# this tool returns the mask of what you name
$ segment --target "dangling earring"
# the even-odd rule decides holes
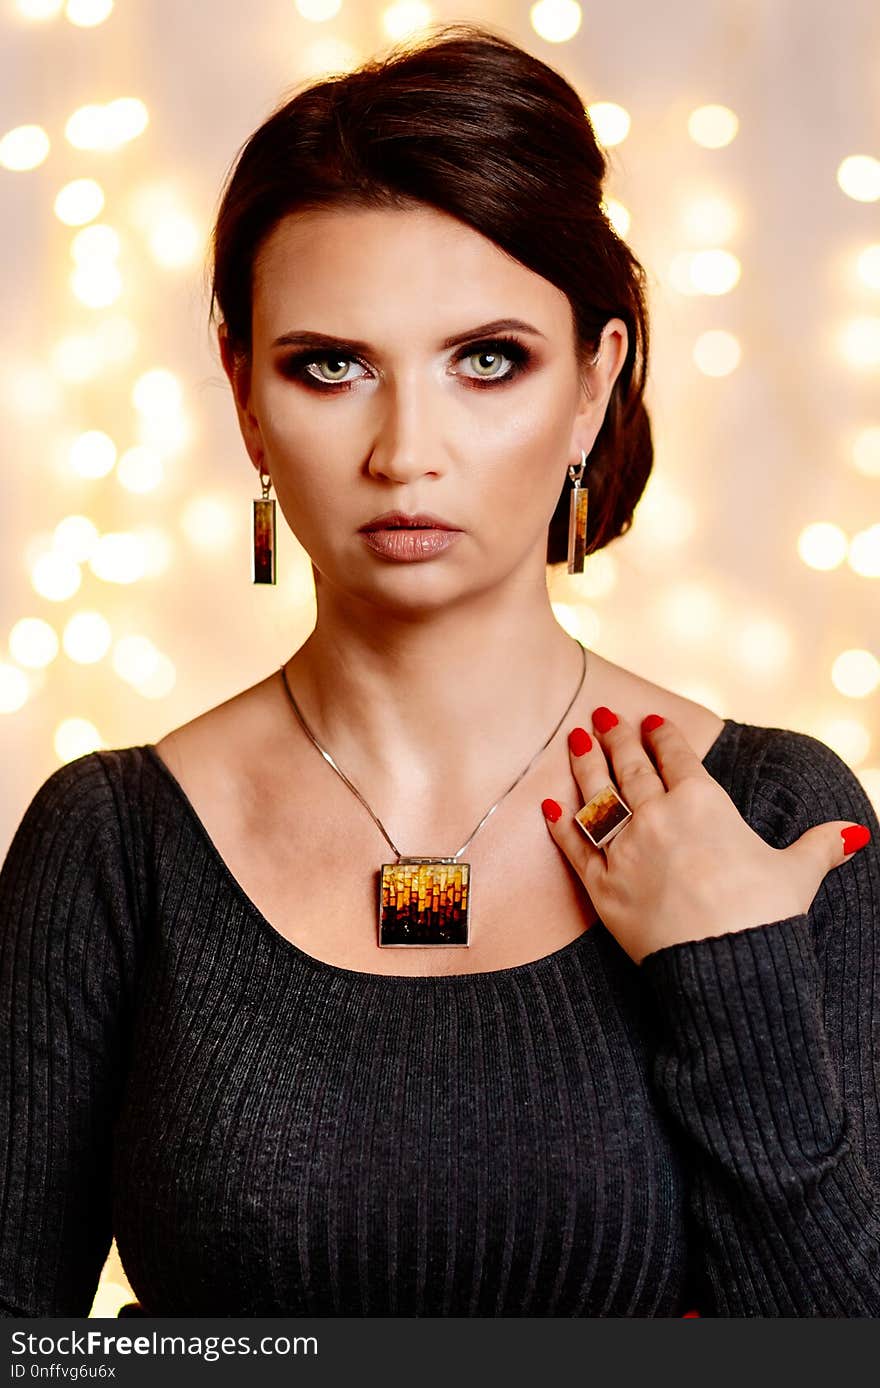
[[[580,464],[569,466],[568,473],[573,484],[570,494],[568,552],[567,573],[583,573],[587,536],[588,487],[580,485],[586,463],[587,453],[582,448]],[[593,368],[598,364],[602,349],[602,338],[599,347],[588,365]]]
[[[259,473],[262,490],[262,498],[252,500],[253,521],[252,583],[269,584],[276,584],[276,501],[268,496],[271,483],[271,474],[264,474],[261,465]]]
[[[567,570],[568,574],[583,573],[586,548],[588,504],[588,487],[580,485],[586,463],[587,454],[582,448],[580,464],[569,466],[568,473],[573,484],[570,493],[570,503]]]

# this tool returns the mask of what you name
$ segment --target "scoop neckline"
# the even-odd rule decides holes
[[[232,892],[261,928],[281,949],[289,952],[315,972],[344,978],[362,986],[376,985],[446,987],[482,986],[487,986],[493,981],[525,976],[550,968],[577,953],[595,938],[596,927],[604,924],[598,916],[583,932],[564,945],[538,958],[503,968],[451,974],[407,975],[388,974],[347,968],[313,956],[280,932],[268,919],[244,889],[223,857],[180,782],[160,755],[155,743],[143,743],[138,750],[146,753],[176,793],[215,867]],[[741,724],[731,718],[724,718],[722,728],[702,759],[702,765],[707,766],[726,737]]]

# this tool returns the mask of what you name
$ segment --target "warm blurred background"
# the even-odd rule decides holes
[[[559,622],[611,660],[739,720],[808,731],[838,751],[880,810],[880,40],[875,0],[850,0],[832,13],[818,0],[675,0],[593,5],[564,0],[473,0],[472,4],[322,0],[5,0],[0,11],[0,181],[3,221],[0,411],[5,459],[0,526],[0,748],[5,775],[0,817],[0,859],[32,794],[57,765],[94,749],[149,742],[277,669],[311,630],[314,608],[309,561],[279,515],[278,586],[251,584],[251,499],[259,494],[209,328],[205,270],[209,232],[224,177],[241,144],[282,98],[311,77],[345,68],[429,23],[468,19],[491,25],[564,72],[580,93],[611,163],[606,208],[649,272],[654,347],[648,399],[656,442],[656,467],[630,533],[569,578],[563,565],[547,573]],[[92,1313],[111,1316],[130,1295],[113,1248]]]

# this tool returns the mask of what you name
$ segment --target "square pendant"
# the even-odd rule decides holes
[[[383,864],[379,875],[378,927],[379,947],[414,946],[469,946],[470,865],[451,858],[405,857],[398,862]]]
[[[609,843],[632,816],[632,812],[619,795],[613,785],[609,783],[580,809],[574,816],[575,821],[593,845],[602,849]]]

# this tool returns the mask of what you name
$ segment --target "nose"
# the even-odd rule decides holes
[[[429,385],[411,380],[406,385],[389,383],[384,404],[384,418],[369,460],[368,471],[370,476],[403,484],[427,475],[441,473],[444,469],[439,457],[437,439],[440,434],[428,403]]]

